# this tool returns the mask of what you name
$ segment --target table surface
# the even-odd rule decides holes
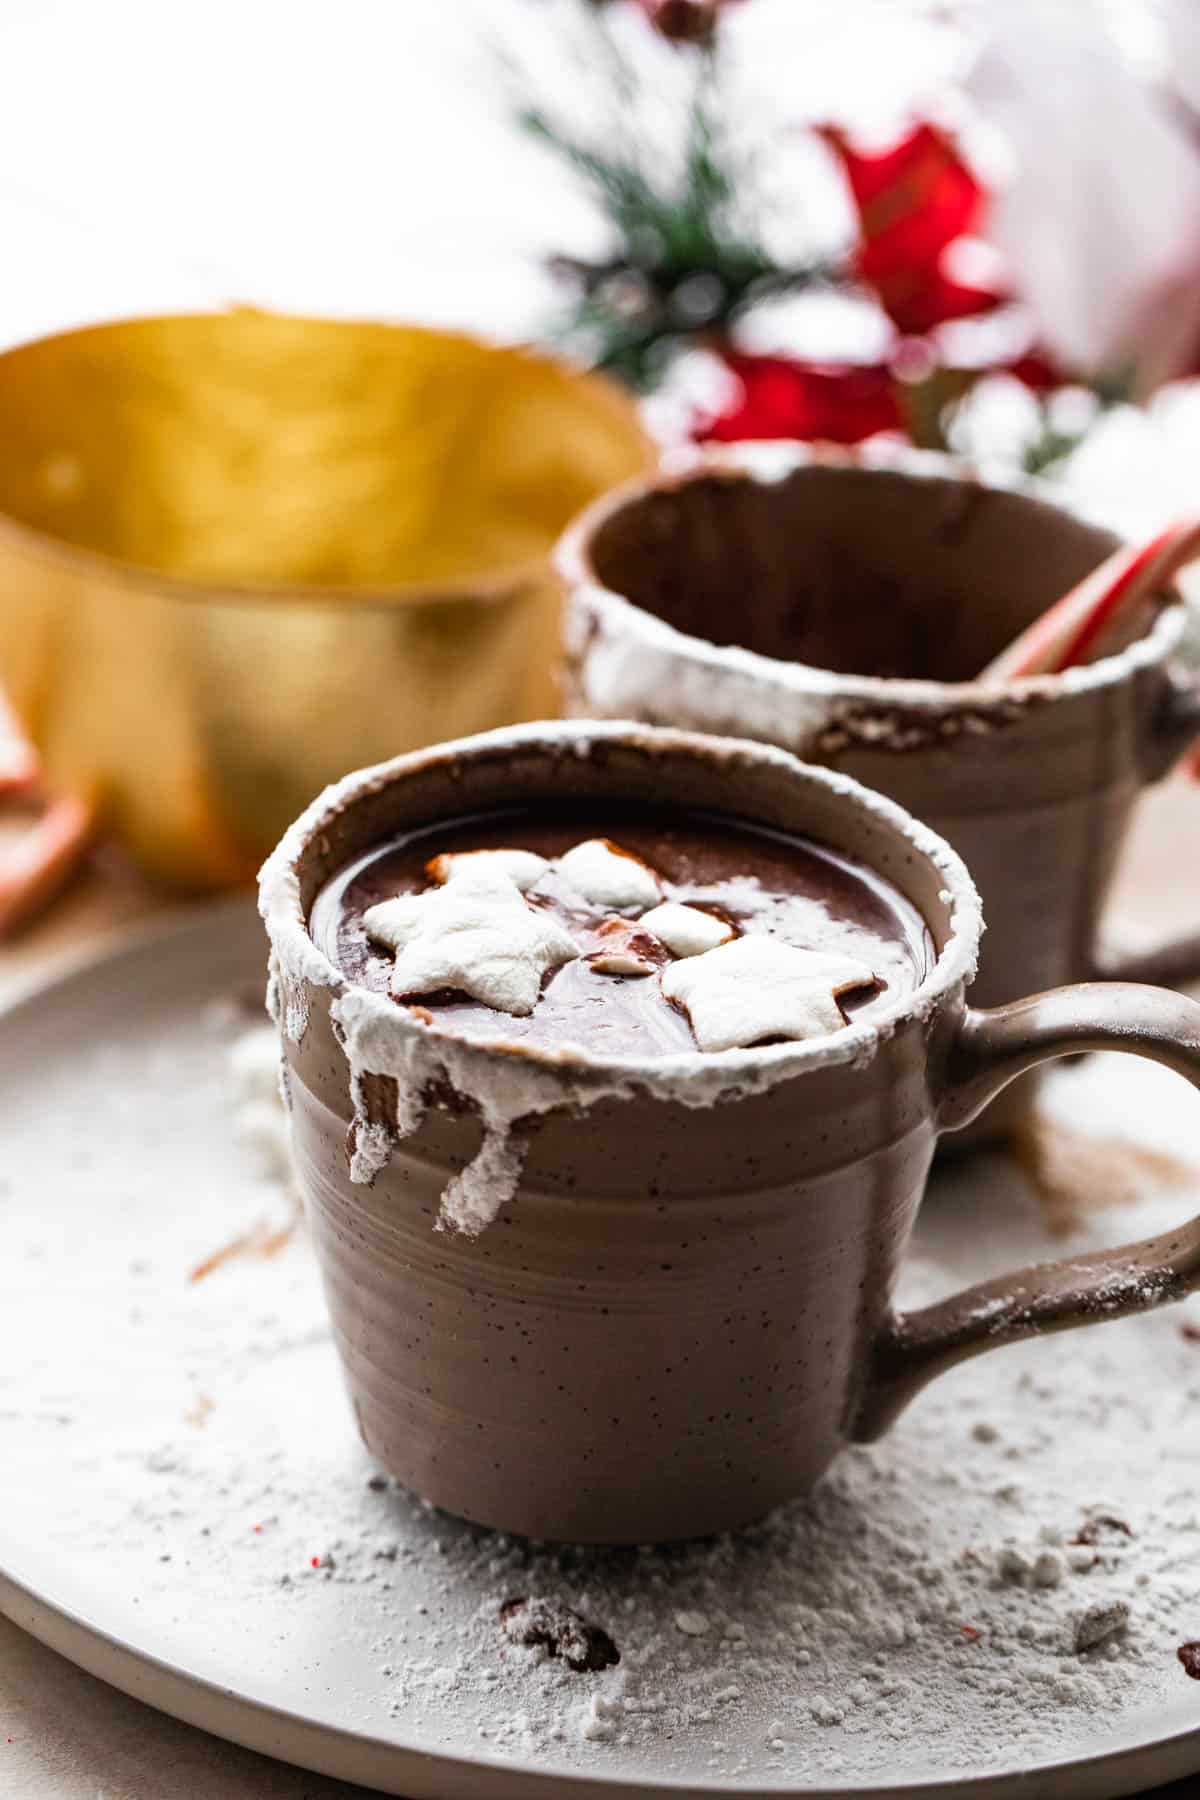
[[[190,1800],[350,1800],[368,1790],[295,1769],[243,1750],[158,1713],[89,1676],[0,1617],[0,1794],[31,1800],[162,1800],[166,1794],[186,1794]],[[1154,793],[1143,806],[1117,886],[1115,912],[1137,922],[1138,934],[1195,926],[1194,897],[1200,890],[1200,869],[1181,868],[1181,853],[1200,866],[1200,791],[1176,781]],[[113,856],[104,856],[42,922],[16,942],[0,946],[0,1001],[43,977],[65,959],[102,944],[106,936],[163,910],[167,903]],[[1195,1780],[1157,1790],[1154,1800],[1195,1800]]]

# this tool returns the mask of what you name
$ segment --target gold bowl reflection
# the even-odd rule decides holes
[[[237,313],[120,322],[45,339],[0,356],[0,680],[41,753],[49,780],[84,796],[154,875],[197,889],[246,880],[284,827],[325,782],[352,768],[428,742],[557,710],[553,682],[558,602],[546,555],[567,520],[597,493],[647,466],[653,454],[630,405],[615,387],[544,357],[426,329]]]

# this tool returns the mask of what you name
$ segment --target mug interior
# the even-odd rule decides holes
[[[1025,627],[1116,547],[1118,538],[1039,499],[964,479],[812,462],[769,481],[737,468],[710,467],[641,491],[601,517],[584,548],[593,579],[688,636],[843,673],[882,678],[969,682]],[[1163,604],[1156,597],[1105,638],[1104,656],[1145,635]]]

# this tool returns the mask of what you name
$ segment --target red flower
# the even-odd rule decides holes
[[[944,275],[939,268],[897,268],[884,274],[868,272],[865,253],[855,260],[858,274],[873,286],[886,312],[900,331],[908,336],[924,336],[939,325],[953,320],[979,316],[1001,304],[1006,297],[995,291],[955,281]]]
[[[1070,377],[1042,349],[1032,348],[1008,364],[1001,365],[999,372],[1014,376],[1035,393],[1048,393],[1065,384]]]
[[[635,0],[649,21],[662,36],[675,43],[686,43],[709,46],[714,40],[720,13],[739,0]]]
[[[740,395],[724,413],[701,420],[692,433],[700,441],[732,442],[741,440],[790,438],[854,443],[881,431],[903,428],[889,368],[871,365],[809,366],[782,357],[725,352],[723,360],[740,385]]]
[[[824,126],[820,134],[840,159],[859,215],[861,239],[854,256],[855,272],[874,290],[899,331],[922,336],[941,323],[991,310],[1006,297],[1001,293],[950,279],[941,268],[943,254],[952,242],[975,228],[987,196],[948,138],[929,123],[921,123],[885,152],[868,154],[854,150],[838,127]]]

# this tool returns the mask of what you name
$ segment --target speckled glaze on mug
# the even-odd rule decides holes
[[[1132,961],[1104,953],[1098,934],[1107,891],[1139,790],[1162,776],[1200,733],[1200,688],[1173,661],[1185,624],[1184,607],[1169,593],[1132,618],[1114,655],[1069,673],[986,686],[971,679],[1019,631],[1115,547],[1117,539],[1030,492],[985,485],[945,458],[911,452],[858,453],[775,443],[689,454],[659,476],[638,480],[593,504],[563,539],[557,560],[568,591],[568,711],[577,716],[632,719],[760,739],[846,773],[895,799],[944,835],[968,862],[989,922],[975,994],[985,1004],[1100,973],[1160,981],[1200,972],[1200,934]],[[1006,1128],[1027,1105],[1032,1084],[1021,1083],[970,1136]]]
[[[287,834],[261,877],[296,1159],[350,1396],[366,1447],[397,1479],[453,1514],[541,1538],[620,1543],[683,1537],[740,1525],[811,1485],[845,1443],[876,1436],[930,1377],[967,1356],[1033,1333],[1115,1316],[1183,1295],[1200,1282],[1200,1222],[1166,1239],[1011,1276],[915,1314],[896,1316],[890,1302],[939,1131],[960,1125],[1012,1077],[1047,1057],[1083,1048],[1124,1048],[1158,1059],[1200,1084],[1200,1006],[1154,989],[1115,984],[1068,989],[986,1014],[964,1006],[981,927],[976,891],[955,853],[889,801],[770,747],[645,728],[561,723],[496,733],[403,758],[331,788]],[[939,952],[935,968],[915,990],[840,1032],[805,1043],[637,1060],[458,1039],[384,996],[353,987],[308,936],[308,910],[325,881],[360,854],[408,829],[512,803],[605,798],[703,809],[812,838],[880,873],[924,913]],[[446,1187],[467,1168],[483,1181],[512,1179],[512,1195],[476,1236],[439,1227]],[[508,1161],[495,1150],[498,1121],[506,1121]],[[365,1137],[373,1154],[351,1169]]]

